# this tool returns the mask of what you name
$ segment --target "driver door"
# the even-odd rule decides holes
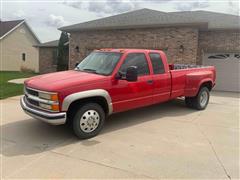
[[[112,90],[114,91],[112,98],[113,106],[114,111],[118,112],[140,107],[149,105],[153,103],[152,95],[153,85],[152,77],[150,73],[149,64],[145,54],[143,53],[129,53],[126,57],[121,66],[119,70],[123,73],[126,73],[127,68],[131,66],[136,66],[138,70],[138,80],[135,82],[129,82],[126,80],[117,80],[117,82],[112,86]]]

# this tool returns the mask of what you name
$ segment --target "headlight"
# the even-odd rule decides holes
[[[52,109],[51,106],[52,105],[45,104],[43,103],[39,103],[39,106],[42,108],[50,110]]]
[[[59,111],[58,94],[56,93],[38,92],[38,96],[40,99],[47,100],[46,102],[39,102],[39,106],[44,109],[54,111]]]
[[[54,101],[58,101],[58,95],[56,94],[50,94],[41,92],[40,91],[38,95],[39,97],[40,98]]]
[[[51,105],[43,103],[39,103],[39,106],[44,109],[55,111],[59,111],[59,106],[60,105],[56,104]]]

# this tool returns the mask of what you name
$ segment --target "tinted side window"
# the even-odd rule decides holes
[[[136,66],[138,69],[138,76],[144,75],[148,75],[149,74],[149,70],[148,63],[146,59],[145,54],[139,53],[131,53],[130,55],[129,53],[122,65],[120,69],[121,72],[126,73],[127,68],[131,66]]]
[[[163,64],[160,54],[156,53],[150,53],[149,55],[152,63],[154,74],[161,74],[165,73],[164,65]]]

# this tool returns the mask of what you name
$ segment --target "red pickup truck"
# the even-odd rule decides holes
[[[168,64],[166,56],[164,52],[157,50],[129,49],[103,49],[94,51],[72,70],[47,74],[34,77],[26,81],[24,90],[25,94],[21,99],[21,105],[23,110],[28,114],[33,117],[54,125],[69,123],[71,124],[74,132],[79,138],[89,138],[98,134],[103,127],[106,117],[114,113],[125,111],[132,109],[163,102],[180,97],[185,97],[186,106],[199,110],[206,109],[209,99],[209,93],[215,84],[216,75],[214,67],[210,66],[207,67],[195,65]]]

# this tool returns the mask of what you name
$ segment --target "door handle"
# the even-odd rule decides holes
[[[147,80],[148,85],[149,84],[153,84],[153,80]]]

